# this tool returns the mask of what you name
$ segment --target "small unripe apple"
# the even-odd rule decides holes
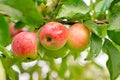
[[[68,32],[68,46],[72,49],[78,51],[83,51],[88,45],[89,44],[90,32],[88,28],[82,24],[78,23],[73,24],[69,29]]]
[[[11,23],[9,26],[10,32],[10,36],[13,37],[19,33],[25,31],[22,29],[16,30],[14,26],[15,26],[15,23]]]
[[[40,41],[43,47],[44,47],[49,50],[57,50],[61,48],[66,44],[68,36],[68,32],[65,26],[62,24],[58,22],[50,22],[46,24],[41,28],[39,38],[40,36]]]
[[[35,57],[37,53],[37,45],[36,38],[36,34],[32,32],[22,32],[18,34],[14,37],[14,38],[11,45],[13,53],[17,56],[20,57]]]

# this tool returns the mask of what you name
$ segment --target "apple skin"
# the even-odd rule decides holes
[[[10,23],[9,27],[10,31],[10,36],[13,37],[19,33],[21,32],[25,32],[24,31],[23,29],[16,30],[15,27],[14,29],[15,23]]]
[[[68,42],[67,40],[68,46],[69,46],[71,50],[80,51],[82,51],[88,46],[90,38],[90,32],[88,28],[82,24],[80,23],[76,23],[74,24],[69,28],[68,33]]]
[[[49,50],[57,50],[61,48],[66,44],[68,37],[68,31],[64,25],[58,22],[50,22],[46,24],[41,28],[39,38],[40,36],[40,41],[43,47],[44,47]]]
[[[14,38],[11,45],[12,50],[15,55],[15,56],[20,57],[29,57],[33,58],[36,57],[37,53],[37,44],[36,37],[36,33],[30,32],[22,32],[18,34],[14,37]]]

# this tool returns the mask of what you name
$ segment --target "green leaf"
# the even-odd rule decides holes
[[[65,72],[66,72],[68,67],[67,64],[67,60],[68,59],[64,58],[63,57],[61,65],[59,69],[58,73],[61,78],[64,78],[65,76]]]
[[[73,57],[75,61],[79,56],[80,58],[80,53],[82,52],[74,50],[70,49],[69,55],[70,53]]]
[[[7,80],[11,79],[9,80],[18,80],[19,76],[18,78],[18,72],[17,72],[12,69],[12,65],[9,65],[10,62],[11,64],[11,61],[13,60],[9,59],[9,63],[8,64],[8,60],[7,62],[5,58],[4,60],[4,58],[0,56],[0,58],[2,62],[3,63],[5,63],[3,65],[5,69],[7,78]]]
[[[58,3],[62,3],[62,6],[61,4],[58,10],[57,9],[56,19],[64,18],[71,19],[71,18],[74,19],[74,17],[78,19],[81,17],[85,16],[85,13],[86,15],[89,11],[89,8],[88,7],[84,2],[83,0],[64,0],[66,1],[62,0],[62,1]],[[76,17],[76,15],[77,15],[77,16]]]
[[[66,47],[66,44],[65,46],[58,50],[54,51],[55,50],[50,50],[43,48],[44,50],[44,54],[49,57],[54,58],[59,58],[59,57],[63,58],[68,55],[68,51],[69,51],[68,47]]]
[[[116,30],[120,29],[120,21],[119,23],[120,19],[120,6],[116,6],[116,9],[113,11],[112,12],[110,16],[109,17],[109,23],[108,30]]]
[[[91,41],[90,46],[90,52],[87,58],[85,59],[87,60],[91,60],[98,56],[102,48],[102,39],[97,36],[93,33],[91,37],[91,39],[90,43]]]
[[[120,35],[119,37],[120,31],[109,30],[108,33],[109,38],[114,42],[119,45],[120,45]]]
[[[84,22],[84,23],[86,26],[87,27],[94,33],[101,38],[102,36],[102,32],[99,26],[95,23],[89,20],[87,21]]]
[[[5,69],[3,65],[1,58],[0,61],[0,80],[6,80],[6,76]]]
[[[7,22],[6,22],[4,17],[2,17],[4,16],[0,14],[0,45],[5,46],[6,46],[11,42],[10,38],[9,29]]]
[[[112,3],[113,0],[104,0],[100,1],[97,5],[96,4],[95,11],[97,15],[105,13],[105,11],[109,8],[111,3]]]
[[[0,45],[0,51],[6,56],[12,58],[12,56],[11,52],[10,52],[4,47]]]
[[[110,6],[109,10],[114,10],[112,9],[116,3],[120,2],[120,0],[113,0],[113,1]]]
[[[21,21],[30,25],[37,26],[35,25],[42,24],[42,17],[35,6],[34,2],[31,0],[8,0],[10,1],[4,0],[0,0],[0,10],[4,11],[5,13],[6,11],[6,14],[12,17]]]
[[[24,27],[26,25],[22,22],[20,21],[15,24],[15,29],[20,29]]]
[[[114,80],[119,76],[120,72],[120,59],[119,61],[120,57],[120,53],[116,47],[107,39],[106,38],[103,46],[103,51],[108,54],[109,58],[107,62],[107,67],[109,71],[110,75],[110,79],[113,80]]]
[[[39,6],[41,3],[42,3],[46,4],[47,2],[47,0],[33,0],[36,1]]]
[[[102,33],[102,38],[105,38],[107,34],[107,30],[108,24],[104,24],[100,25],[100,26]]]

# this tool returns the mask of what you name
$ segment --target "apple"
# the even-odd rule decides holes
[[[18,34],[14,37],[14,38],[11,45],[13,53],[17,56],[20,57],[31,57],[31,58],[36,56],[37,54],[37,45],[36,38],[36,34],[32,32],[22,32]]]
[[[14,26],[15,26],[15,23],[11,23],[9,26],[10,32],[10,36],[13,37],[19,33],[25,31],[22,29],[16,30]]]
[[[39,34],[41,45],[42,43],[42,46],[49,50],[57,50],[61,48],[66,44],[68,36],[68,31],[64,25],[58,22],[50,22],[46,24],[40,29],[40,34]]]
[[[70,48],[71,49],[77,51],[82,51],[88,46],[90,37],[90,32],[88,28],[82,24],[80,23],[76,23],[74,24],[69,28],[68,33],[68,42],[67,40],[68,45]]]

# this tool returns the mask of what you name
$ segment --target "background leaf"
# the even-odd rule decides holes
[[[34,2],[31,0],[10,0],[8,1],[4,0],[0,0],[0,10],[4,11],[5,13],[6,11],[6,14],[14,18],[24,22],[25,23],[36,26],[37,25],[42,23],[42,17],[35,6]]]
[[[120,67],[120,59],[119,61],[120,57],[120,53],[116,47],[107,39],[106,38],[103,46],[103,51],[108,54],[109,58],[109,60],[107,62],[107,67],[109,71],[110,75],[110,78],[111,80],[115,80],[119,75],[120,73],[120,69],[119,71]]]
[[[120,2],[120,0],[113,0],[113,1],[110,6],[109,9],[111,11],[115,4],[119,2]]]
[[[109,23],[108,30],[116,30],[120,29],[120,21],[119,23],[120,19],[120,5],[118,6],[116,6],[116,7],[111,13],[109,17]]]
[[[0,58],[2,62],[3,63],[5,63],[3,65],[6,72],[7,78],[7,80],[11,80],[10,79],[14,80],[18,80],[19,77],[17,76],[19,76],[18,73],[19,72],[14,71],[12,68],[11,64],[12,62],[11,63],[12,59],[9,59],[9,64],[7,60],[0,56]]]
[[[3,15],[0,14],[0,45],[4,46],[8,46],[6,45],[10,44],[11,41],[9,32],[9,28],[7,23]]]
[[[104,0],[100,1],[97,5],[96,4],[95,11],[97,15],[102,14],[110,7],[110,3],[111,4],[113,0]]]
[[[66,72],[68,68],[66,60],[68,59],[64,58],[63,57],[61,65],[59,69],[58,73],[61,78],[64,78],[65,76],[65,72]]]
[[[0,79],[2,80],[6,80],[6,75],[4,67],[2,62],[0,58],[0,71],[1,69],[0,75]]]

